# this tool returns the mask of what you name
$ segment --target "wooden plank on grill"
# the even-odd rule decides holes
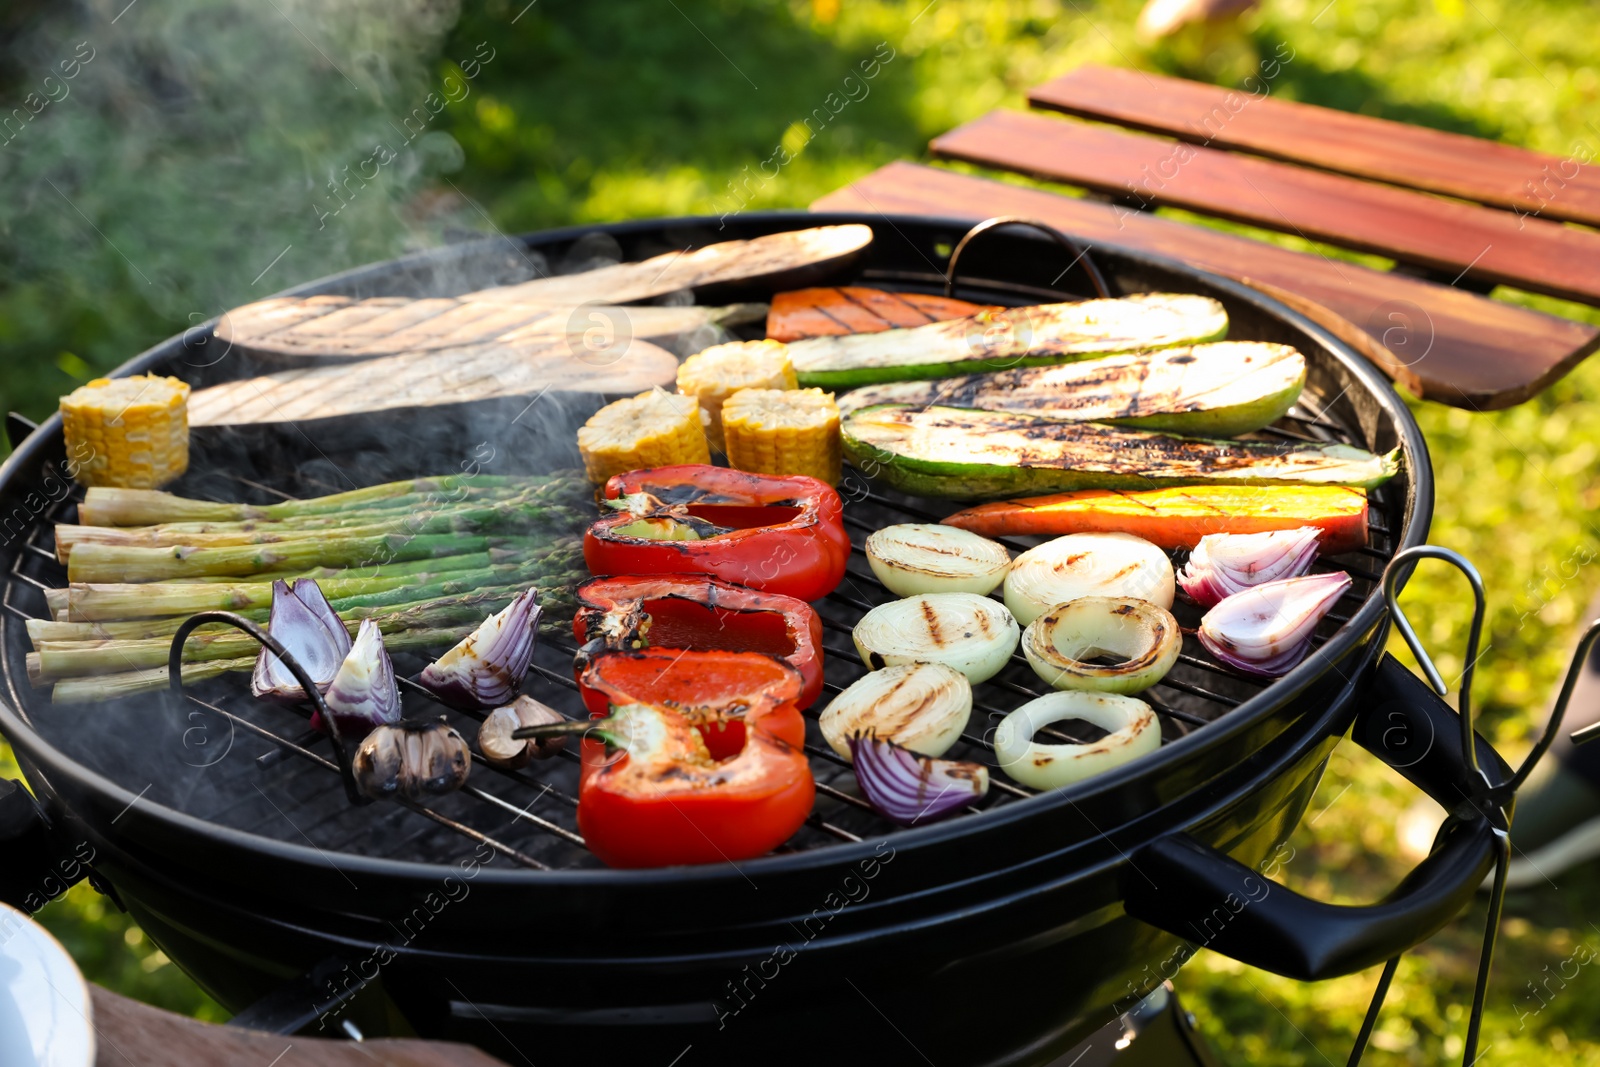
[[[861,252],[873,240],[871,227],[855,224],[782,232],[751,239],[721,242],[698,249],[666,253],[650,259],[489,289],[472,294],[475,299],[571,306],[586,302],[625,303],[683,290],[730,282],[756,282],[798,270],[847,261]]]
[[[1585,302],[1600,303],[1600,233],[1373,183],[1246,156],[1024,112],[996,111],[941,136],[930,144],[935,155],[991,166],[1134,198],[1147,205],[1171,205],[1373,253],[1439,271]]]
[[[1289,101],[1269,95],[1270,79],[1235,90],[1149,73],[1087,64],[1030,92],[1032,106],[1171,136],[1189,142],[1231,149],[1476,201],[1540,217],[1600,225],[1600,170],[1594,166],[1593,150],[1579,145],[1564,159],[1473,137]]]
[[[340,360],[363,359],[395,354],[496,343],[513,343],[599,329],[617,337],[660,338],[689,332],[704,325],[757,321],[766,314],[766,304],[744,304],[721,307],[687,306],[680,307],[587,305],[568,307],[517,304],[461,298],[430,298],[426,299],[326,297],[318,297],[312,309],[296,298],[272,298],[231,311],[218,321],[215,337],[261,356]]]
[[[616,305],[724,283],[808,284],[859,255],[873,239],[872,228],[857,223],[794,230],[667,253],[649,259],[472,292],[456,298],[405,299],[391,296],[355,302],[345,297],[273,298],[224,313],[216,329],[217,338],[269,355],[347,359],[500,340],[510,331],[522,338],[541,319],[549,328],[531,330],[532,335],[561,332],[578,305]],[[695,328],[666,328],[684,317],[702,313],[680,309],[640,309],[641,323],[632,336],[662,336]],[[528,310],[495,314],[491,304],[525,305]],[[580,331],[595,323],[585,310]]]
[[[634,394],[655,387],[672,387],[678,364],[671,352],[637,338],[614,350],[589,351],[570,345],[564,335],[515,345],[500,344],[397,355],[353,362],[323,364],[228,382],[194,392],[188,402],[190,426],[296,422],[369,412],[460,403],[503,397],[531,396],[545,391]]]
[[[1562,376],[1600,344],[1600,332],[1592,327],[1417,279],[1373,270],[1113,206],[902,162],[887,166],[816,202],[812,209],[914,214],[974,220],[1005,213],[1037,218],[1087,241],[1159,254],[1251,284],[1285,300],[1367,355],[1383,370],[1422,397],[1473,409],[1504,408],[1526,400]]]

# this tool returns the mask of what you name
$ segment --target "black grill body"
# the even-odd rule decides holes
[[[1093,256],[1119,291],[1188,291],[1214,296],[1228,308],[1233,339],[1287,342],[1308,355],[1306,398],[1269,435],[1402,449],[1403,473],[1372,495],[1371,548],[1321,565],[1349,570],[1357,581],[1322,629],[1317,653],[1288,676],[1266,687],[1222,671],[1188,638],[1179,668],[1151,693],[1167,742],[1157,754],[1068,789],[1036,797],[1000,778],[982,810],[931,826],[899,831],[864,809],[851,777],[809,724],[808,746],[820,788],[816,814],[784,852],[736,865],[637,872],[604,870],[581,847],[572,813],[576,767],[556,760],[514,777],[474,768],[479,793],[430,802],[431,816],[393,806],[349,808],[325,747],[305,738],[292,714],[256,704],[239,678],[206,683],[187,693],[91,707],[52,706],[26,683],[24,618],[42,616],[43,588],[65,581],[51,554],[50,523],[71,518],[69,491],[50,487],[64,452],[58,418],[31,434],[0,472],[0,515],[25,518],[0,549],[5,583],[0,629],[0,728],[15,746],[60,842],[92,845],[95,874],[171,957],[226,1006],[239,1010],[318,964],[328,999],[360,986],[356,1001],[311,1025],[328,1031],[350,1011],[368,1033],[406,1029],[474,1042],[514,1062],[567,1063],[635,1054],[669,1063],[688,1046],[702,1062],[815,1062],[821,1033],[835,1062],[932,1062],[944,1064],[1043,1064],[1150,992],[1211,936],[1123,906],[1142,848],[1180,833],[1260,869],[1299,822],[1334,744],[1383,696],[1372,689],[1387,623],[1376,581],[1389,556],[1424,540],[1433,502],[1427,452],[1415,423],[1388,383],[1356,354],[1289,308],[1237,284],[1144,255],[1095,247]],[[368,416],[335,423],[196,433],[192,471],[173,491],[222,499],[269,500],[448,470],[493,448],[486,469],[514,472],[575,465],[574,430],[606,397],[550,394],[529,411],[526,399]],[[967,225],[928,219],[782,214],[607,225],[627,258],[818,223],[867,222],[877,238],[859,261],[804,281],[940,292],[944,262]],[[534,250],[555,259],[591,227],[448,248],[350,272],[294,291],[361,295],[446,295],[525,276]],[[991,303],[1028,303],[1089,295],[1058,246],[1022,231],[991,233],[964,254],[956,296]],[[826,619],[827,697],[860,674],[847,632],[868,606],[887,600],[857,551],[842,590],[817,606]],[[176,373],[199,383],[270,369],[198,332],[164,342],[122,369]],[[898,498],[849,473],[842,488],[855,545],[877,526],[948,514],[958,503]],[[1043,685],[1021,664],[981,687],[967,741],[953,755],[994,762],[983,732]],[[576,716],[568,639],[543,642],[529,691]],[[696,293],[700,303],[767,298],[770,289]]]

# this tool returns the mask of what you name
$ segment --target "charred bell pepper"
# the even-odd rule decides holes
[[[604,485],[603,496],[620,513],[599,519],[586,533],[583,552],[590,571],[595,575],[704,573],[752,588],[813,601],[831,592],[843,577],[850,552],[840,496],[831,486],[807,476],[758,474],[696,463],[639,470],[614,476]]]
[[[805,726],[797,705],[803,683],[798,671],[780,659],[760,652],[713,650],[698,651],[654,648],[633,652],[612,652],[595,656],[581,678],[581,685],[604,696],[609,706],[640,703],[662,707],[686,718],[700,729],[714,760],[737,754],[744,744],[747,723],[759,721],[764,729],[798,751],[804,746]]]
[[[810,707],[819,697],[823,687],[822,630],[820,619],[812,606],[796,598],[750,589],[698,574],[602,577],[578,586],[578,608],[572,625],[580,649],[575,667],[584,701],[591,713],[604,714],[608,702],[604,693],[582,686],[582,676],[592,657],[608,651],[631,651],[649,647],[672,649],[754,651],[779,657],[799,671],[803,684],[797,703],[800,708]]]
[[[814,782],[801,745],[805,726],[794,704],[801,687],[797,670],[760,652],[650,650],[601,654],[586,671],[585,683],[611,699],[610,716],[587,723],[578,811],[578,826],[592,852],[609,866],[637,868],[740,860],[764,854],[787,840],[804,823],[814,800]],[[570,730],[580,724],[560,724],[531,731]]]

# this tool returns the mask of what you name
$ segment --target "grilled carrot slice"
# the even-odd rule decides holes
[[[1137,535],[1165,549],[1191,548],[1205,535],[1215,533],[1250,533],[1314,526],[1321,530],[1322,553],[1335,554],[1366,546],[1368,502],[1364,489],[1340,486],[1201,486],[1140,491],[1090,490],[988,503],[953,514],[943,522],[987,536],[1020,535],[1057,535],[1085,532],[1122,532]]]
[[[813,337],[879,332],[893,328],[914,327],[933,322],[967,317],[990,308],[964,301],[923,294],[895,293],[864,287],[822,287],[779,293],[772,300],[767,322],[767,334],[770,339],[787,342]]]

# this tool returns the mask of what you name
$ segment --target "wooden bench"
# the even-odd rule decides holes
[[[1559,224],[1552,203],[1585,219],[1600,186],[1583,168],[1549,195],[1518,197],[1517,175],[1569,174],[1561,160],[1476,140],[1237,93],[1171,78],[1086,67],[1033,92],[1033,103],[1173,134],[1175,139],[1159,139],[1042,115],[997,111],[935,139],[933,154],[1089,188],[1114,202],[1074,198],[908,163],[892,164],[813,204],[814,209],[895,212],[977,219],[998,214],[1031,215],[1093,243],[1119,245],[1177,258],[1261,288],[1321,322],[1419,396],[1478,410],[1511,406],[1536,394],[1600,345],[1596,328],[1483,297],[1468,289],[1501,283],[1600,304],[1600,234]],[[1302,252],[1160,217],[1139,208],[1170,205],[1378,254],[1462,287]],[[1480,175],[1462,174],[1474,148],[1495,162]],[[1269,160],[1224,150],[1265,144],[1281,159]],[[1482,201],[1463,203],[1416,190],[1427,186]],[[1388,161],[1376,160],[1376,139],[1395,149]],[[1325,141],[1317,124],[1326,116],[1331,132]]]
[[[1283,100],[1264,94],[1265,81],[1240,92],[1171,77],[1088,64],[1035,89],[1028,97],[1032,106],[1181,139],[1473,201],[1543,218],[1600,225],[1600,169],[1593,167],[1592,150],[1580,145],[1568,157],[1558,158],[1482,139]]]
[[[1201,146],[1022,112],[996,111],[933,140],[934,156],[979,163],[1104,192],[1144,206],[1169,205],[1382,256],[1439,272],[1448,284],[1461,279],[1510,285],[1570,300],[1600,303],[1600,233],[1400,188]]]

